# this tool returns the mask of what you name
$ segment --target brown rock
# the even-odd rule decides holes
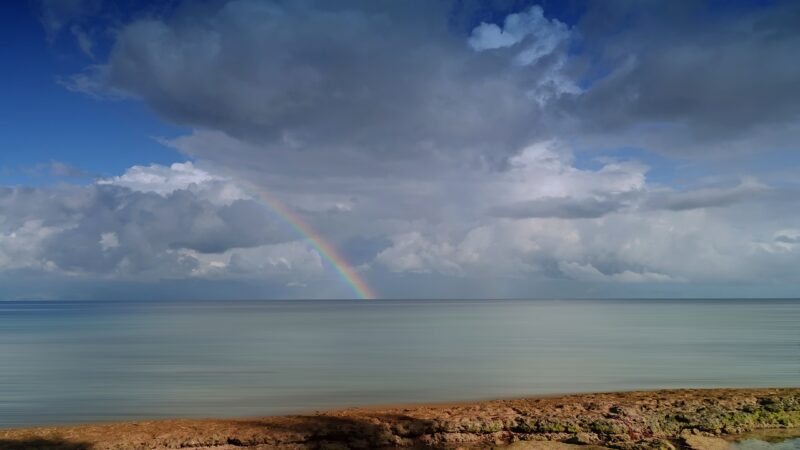
[[[592,445],[600,443],[600,437],[593,433],[579,432],[574,437],[569,440],[569,444],[570,443],[585,445]]]
[[[686,435],[682,438],[684,443],[690,450],[725,450],[729,447],[730,443],[720,438],[714,437],[695,435]]]
[[[646,392],[584,394],[553,397],[480,402],[467,404],[405,406],[394,408],[354,408],[315,414],[234,420],[170,420],[6,430],[0,430],[0,449],[56,448],[104,450],[163,449],[188,448],[195,450],[205,449],[290,450],[329,448],[365,448],[432,447],[452,450],[461,447],[470,449],[487,448],[509,444],[511,449],[571,449],[570,444],[582,444],[584,450],[598,446],[611,446],[623,450],[675,450],[670,442],[679,441],[696,450],[724,449],[728,443],[711,435],[797,426],[800,422],[800,388],[780,389],[693,389]]]

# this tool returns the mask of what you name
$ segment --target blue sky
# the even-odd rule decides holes
[[[99,0],[4,2],[1,19],[4,100],[0,105],[0,298],[335,298],[355,295],[305,236],[293,234],[263,195],[276,199],[341,253],[353,272],[382,297],[797,296],[800,256],[799,160],[800,64],[795,63],[800,11],[794,2],[762,1],[677,3],[484,1],[424,2],[292,2],[244,0],[153,2],[110,2]]]
[[[68,32],[60,32],[50,44],[34,4],[26,2],[7,2],[2,5],[2,39],[12,45],[4,45],[0,50],[0,58],[7,62],[1,75],[3,84],[6,88],[0,108],[4,151],[0,155],[0,181],[6,184],[39,184],[53,181],[44,173],[31,173],[36,166],[55,160],[78,167],[91,174],[106,175],[116,174],[135,164],[148,163],[168,164],[187,159],[157,142],[152,137],[177,135],[182,129],[158,119],[143,104],[131,101],[102,101],[67,90],[57,81],[62,77],[82,70],[93,61],[80,52]]]

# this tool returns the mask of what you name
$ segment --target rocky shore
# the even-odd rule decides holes
[[[172,420],[0,430],[0,449],[93,450],[124,449],[201,449],[228,450],[251,449],[358,449],[393,448],[441,449],[470,448],[551,449],[581,446],[625,449],[717,449],[727,446],[723,438],[759,430],[780,430],[787,436],[800,436],[800,388],[778,389],[697,389],[642,392],[586,394],[539,398],[488,401],[475,403],[379,408],[355,408],[314,414],[233,420]]]

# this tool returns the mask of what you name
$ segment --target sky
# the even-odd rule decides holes
[[[163,1],[46,0],[1,2],[0,140],[0,299],[506,298],[669,297],[798,297],[800,290],[800,4],[794,1],[481,1],[265,0]]]

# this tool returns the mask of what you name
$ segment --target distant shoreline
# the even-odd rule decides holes
[[[179,448],[224,450],[249,448],[258,449],[437,448],[486,448],[509,445],[513,448],[556,448],[570,444],[613,447],[623,449],[724,448],[723,437],[763,430],[777,430],[785,436],[800,436],[800,388],[776,388],[772,389],[687,389],[570,395],[467,403],[345,409],[313,414],[268,417],[255,419],[181,419],[70,426],[55,426],[0,430],[0,449],[47,449],[82,450]]]

